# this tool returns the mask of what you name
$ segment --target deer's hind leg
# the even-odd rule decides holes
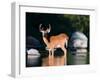
[[[67,63],[67,51],[65,47],[61,47],[62,51],[63,49],[64,55],[64,60],[65,58],[64,62],[65,60],[65,66]]]

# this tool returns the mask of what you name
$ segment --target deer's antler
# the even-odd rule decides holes
[[[51,31],[51,25],[49,23],[49,28],[47,29],[48,33]]]

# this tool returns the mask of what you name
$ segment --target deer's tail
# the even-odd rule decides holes
[[[68,40],[67,39],[65,44],[67,49],[68,45]]]
[[[66,46],[67,49],[68,47],[68,43],[69,37],[67,36],[65,44]]]

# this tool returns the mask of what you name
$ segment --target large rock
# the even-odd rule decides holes
[[[34,37],[30,36],[29,36],[27,37],[26,38],[26,48],[31,49],[32,48],[37,49],[41,48],[41,45],[39,40]]]
[[[69,46],[72,48],[87,48],[88,39],[84,33],[80,32],[74,32],[71,37],[70,41],[69,42]]]

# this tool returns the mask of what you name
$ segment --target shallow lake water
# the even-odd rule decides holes
[[[27,67],[42,66],[57,66],[72,65],[84,65],[89,64],[89,52],[85,49],[79,49],[74,51],[70,50],[67,50],[67,54],[65,58],[64,55],[62,51],[60,50],[55,51],[55,55],[52,57],[53,56],[48,56],[48,50],[47,52],[41,51],[41,54],[44,55],[40,57],[29,55],[27,57],[27,64],[26,62],[27,66]]]

